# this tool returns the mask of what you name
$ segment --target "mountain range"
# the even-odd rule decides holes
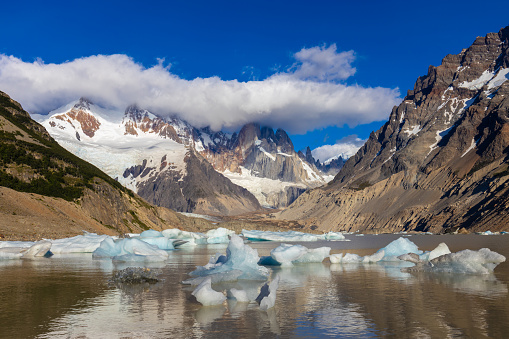
[[[430,66],[427,74],[418,78],[413,90],[409,90],[401,104],[393,109],[388,120],[378,131],[372,132],[366,143],[347,162],[335,178],[325,186],[305,193],[286,209],[277,215],[279,219],[298,220],[304,225],[324,230],[383,232],[409,231],[454,232],[460,229],[477,230],[507,230],[509,226],[509,80],[509,26],[497,32],[477,38],[471,46],[456,55],[447,55],[438,67]]]
[[[447,55],[438,67],[430,66],[426,75],[419,77],[400,105],[393,108],[388,120],[379,130],[372,132],[365,144],[350,159],[337,158],[325,163],[316,162],[310,150],[295,152],[292,142],[285,131],[253,123],[245,125],[236,133],[215,132],[207,128],[196,128],[178,118],[163,118],[133,104],[122,111],[107,110],[83,98],[52,112],[42,120],[42,125],[31,119],[28,113],[5,93],[0,92],[0,238],[21,237],[33,238],[74,235],[83,230],[112,234],[138,232],[145,229],[213,227],[202,219],[188,218],[171,210],[223,216],[242,214],[236,226],[257,218],[257,225],[319,231],[384,232],[416,231],[437,233],[509,230],[509,26],[497,32],[477,38],[471,46],[454,55]],[[264,207],[284,208],[280,211],[265,210],[263,214],[248,214]]]
[[[162,118],[136,106],[129,106],[123,111],[107,111],[84,98],[52,112],[41,123],[56,140],[67,150],[100,168],[110,176],[151,203],[178,211],[220,215],[235,215],[259,210],[263,207],[278,208],[287,206],[306,190],[320,186],[334,178],[318,169],[321,164],[313,159],[309,149],[306,154],[295,152],[291,139],[284,130],[271,128],[253,123],[243,126],[238,133],[213,132],[208,128],[197,129],[179,118]],[[343,164],[337,161],[326,166],[329,174]]]

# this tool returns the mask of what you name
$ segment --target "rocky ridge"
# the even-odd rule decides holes
[[[78,235],[84,231],[104,233],[114,235],[142,231],[150,228],[159,230],[176,227],[192,229],[214,227],[203,219],[188,218],[165,208],[152,206],[96,168],[73,155],[60,146],[46,131],[43,126],[32,120],[19,104],[4,93],[0,92],[0,173],[0,239],[13,239],[38,240],[42,238],[54,238]]]
[[[152,203],[184,212],[190,212],[227,215],[250,212],[261,208],[260,204],[270,207],[286,206],[307,189],[325,184],[333,176],[325,176],[317,167],[298,156],[288,135],[282,130],[251,124],[245,126],[237,133],[212,132],[209,128],[198,129],[177,118],[164,119],[134,105],[127,108],[118,123],[112,122],[119,113],[103,112],[101,108],[82,98],[75,103],[54,112],[43,124],[65,148],[101,168],[108,174]],[[199,170],[191,169],[191,165],[198,166]],[[209,162],[215,171],[210,171]],[[200,182],[201,187],[193,183]]]
[[[277,217],[284,219],[299,219],[309,225],[313,224],[323,230],[332,230],[385,232],[410,230],[440,232],[453,231],[462,228],[473,230],[508,230],[509,185],[508,157],[509,151],[509,26],[497,32],[477,38],[472,45],[458,54],[446,56],[439,67],[430,66],[427,75],[419,77],[401,104],[393,109],[387,122],[377,131],[372,133],[363,147],[347,161],[341,171],[327,186],[305,193]]]

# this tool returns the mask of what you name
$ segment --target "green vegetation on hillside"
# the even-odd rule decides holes
[[[44,129],[38,124],[12,100],[0,92],[0,115],[25,133],[18,131],[8,132],[0,124],[0,186],[8,187],[18,191],[27,192],[62,198],[71,201],[82,197],[84,187],[92,188],[91,182],[94,177],[100,178],[122,191],[127,191],[124,187],[94,166],[75,156],[63,148],[48,135],[44,133]],[[28,138],[23,138],[23,135],[28,135],[33,141]]]

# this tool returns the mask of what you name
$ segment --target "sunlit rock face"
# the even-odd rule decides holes
[[[302,219],[325,230],[370,230],[377,232],[409,230],[441,232],[463,228],[472,230],[508,230],[509,218],[507,211],[509,204],[508,178],[509,120],[509,26],[499,32],[476,38],[473,45],[457,54],[446,56],[439,67],[430,66],[427,75],[419,77],[400,105],[393,109],[388,120],[378,131],[372,132],[364,146],[347,161],[337,176],[326,187],[303,195],[278,217],[285,219]]]

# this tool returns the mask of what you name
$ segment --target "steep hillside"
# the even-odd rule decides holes
[[[368,140],[355,156],[349,159],[334,180],[322,188],[307,192],[277,217],[285,219],[299,219],[325,230],[370,230],[374,232],[411,230],[441,232],[464,228],[472,230],[507,230],[509,226],[509,172],[508,168],[509,138],[509,26],[498,33],[491,33],[484,37],[478,37],[470,47],[459,54],[446,56],[439,67],[430,66],[427,75],[420,77],[399,106],[394,108],[389,119],[380,130],[372,133]]]
[[[95,167],[70,153],[53,140],[43,127],[31,119],[18,103],[9,98],[5,93],[0,92],[0,187],[0,238],[23,238],[36,239],[44,237],[77,235],[84,230],[112,234],[137,232],[150,228],[159,229],[177,227],[194,227],[196,223],[207,223],[187,218],[164,208],[153,207]]]

